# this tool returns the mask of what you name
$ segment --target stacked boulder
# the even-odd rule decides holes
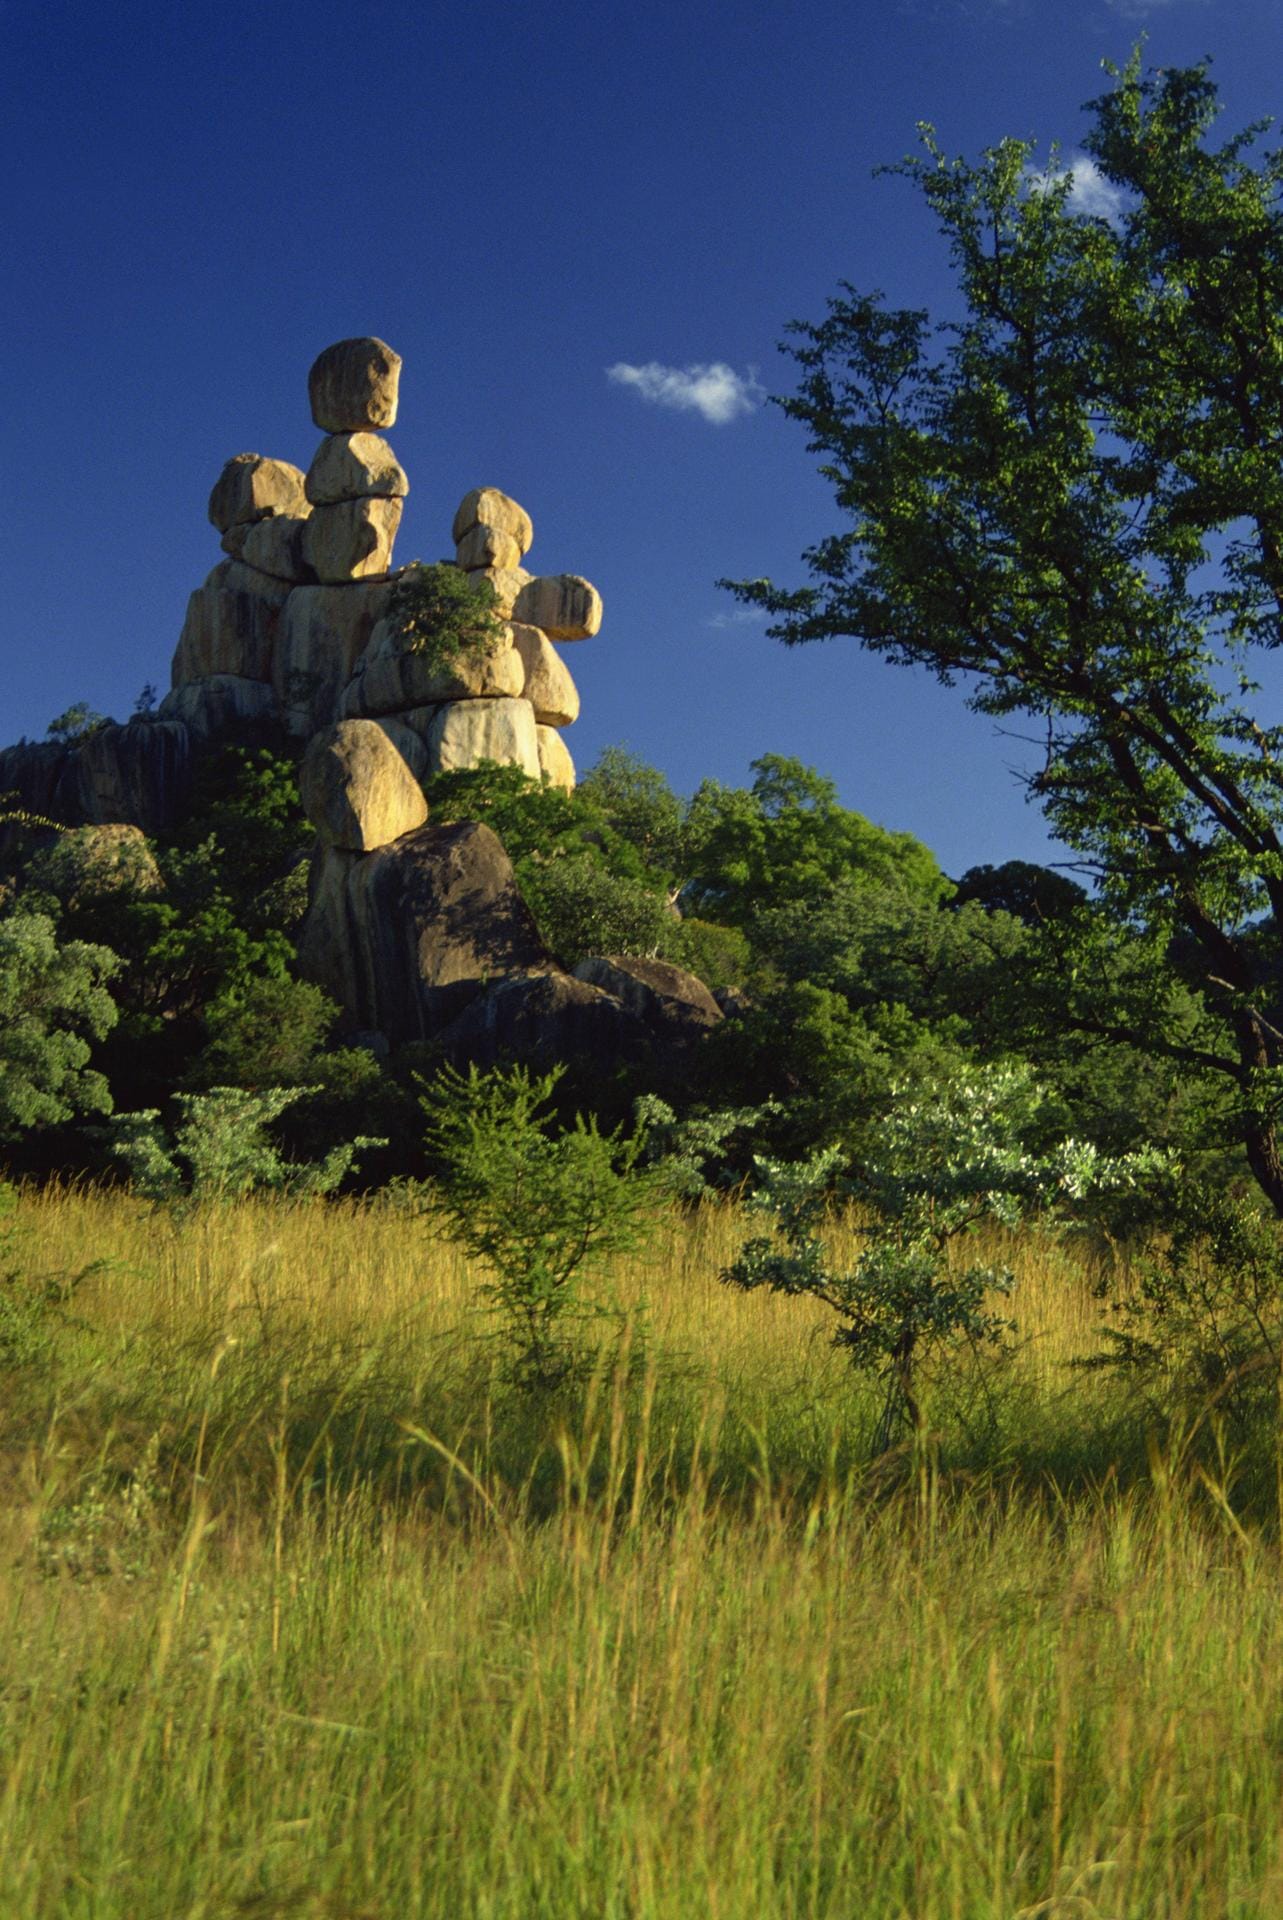
[[[320,841],[312,869],[309,909],[298,944],[299,969],[344,1006],[350,1027],[377,1049],[428,1040],[446,1057],[487,1066],[511,1056],[545,1063],[577,1056],[615,1064],[662,1055],[673,1062],[723,1018],[707,989],[693,977],[661,961],[591,959],[570,973],[556,964],[540,936],[502,844],[485,823],[429,824],[423,793],[383,721],[357,716],[314,737],[300,766],[300,795]]]
[[[461,503],[453,523],[457,564],[469,579],[490,584],[498,626],[492,645],[442,665],[418,649],[392,607],[375,628],[339,703],[343,717],[378,719],[417,775],[471,767],[483,760],[520,766],[532,778],[547,777],[554,786],[573,789],[576,771],[559,732],[579,716],[579,695],[553,640],[588,638],[600,628],[602,603],[594,587],[577,576],[535,577],[519,566],[534,537],[529,514],[507,495],[489,487],[472,490]]]
[[[366,337],[338,342],[320,354],[308,375],[312,418],[325,435],[306,472],[282,460],[245,452],[227,462],[210,496],[209,513],[227,555],[190,599],[161,714],[199,739],[275,730],[302,742],[344,717],[376,719],[417,778],[493,760],[570,789],[576,773],[560,734],[578,715],[580,699],[555,643],[595,635],[603,617],[600,594],[578,575],[533,576],[521,566],[534,538],[530,516],[494,487],[475,488],[461,503],[452,525],[457,565],[468,578],[493,586],[499,627],[493,646],[447,667],[432,664],[396,620],[392,554],[408,490],[408,478],[383,434],[397,419],[401,358],[381,339]]]
[[[320,354],[308,376],[313,420],[326,434],[307,473],[283,461],[243,453],[228,461],[210,496],[209,515],[229,556],[192,596],[173,664],[172,689],[161,709],[205,738],[259,722],[275,723],[292,738],[305,739],[334,718],[338,694],[390,601],[392,548],[409,483],[379,430],[395,421],[401,360],[383,341],[364,338],[340,342]]]

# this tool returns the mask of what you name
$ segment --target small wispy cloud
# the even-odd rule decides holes
[[[1207,4],[1209,0],[1106,0],[1112,11],[1126,19],[1140,19],[1174,5],[1184,4],[1198,6]]]
[[[738,606],[732,609],[720,612],[706,619],[703,624],[710,629],[721,630],[750,625],[764,624],[768,618],[767,610],[753,606]]]
[[[633,388],[645,401],[671,409],[696,412],[713,425],[724,425],[755,409],[765,394],[752,368],[743,376],[724,363],[693,364],[682,368],[670,367],[654,361],[640,365],[620,362],[606,369],[607,378],[614,383]]]
[[[1094,160],[1085,155],[1079,155],[1068,164],[1029,173],[1028,184],[1031,191],[1041,192],[1068,179],[1070,184],[1067,206],[1071,213],[1099,217],[1112,221],[1117,219],[1122,211],[1123,197],[1120,191],[1107,180]]]

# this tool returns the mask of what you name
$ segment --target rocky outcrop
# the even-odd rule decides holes
[[[520,559],[533,545],[533,528],[529,514],[507,495],[494,488],[485,487],[472,490],[465,496],[456,512],[452,525],[452,540],[461,544],[476,527],[484,527],[509,536],[516,542]]]
[[[276,732],[277,704],[273,688],[269,684],[232,675],[215,675],[185,682],[165,696],[159,707],[160,717],[183,723],[197,742],[225,739],[236,742],[270,740]]]
[[[522,587],[514,602],[512,616],[515,621],[543,630],[550,639],[567,641],[592,637],[600,630],[603,611],[601,596],[589,582],[578,576],[564,575],[532,578]]]
[[[290,591],[289,585],[238,561],[227,560],[215,567],[202,586],[190,595],[187,613],[173,661],[172,686],[214,675],[230,675],[265,682],[270,681],[274,645],[281,612]]]
[[[306,524],[303,547],[308,564],[321,583],[336,583],[385,576],[390,569],[393,546],[403,511],[403,500],[398,497],[370,497],[344,500],[315,508]]]
[[[153,834],[172,824],[186,810],[190,797],[193,771],[190,733],[186,726],[176,721],[147,718],[124,725],[105,724],[79,740],[67,742],[21,743],[0,752],[0,791],[17,811],[71,826],[126,823]]]
[[[416,744],[407,762],[415,776],[497,760],[569,791],[575,781],[574,760],[554,733],[575,723],[580,699],[554,641],[585,638],[600,628],[601,600],[595,589],[578,575],[534,576],[521,564],[534,542],[531,518],[524,508],[496,487],[476,487],[464,496],[452,520],[457,566],[511,626],[485,651],[447,656],[418,644],[407,623],[397,625],[393,552],[409,486],[404,470],[381,431],[396,419],[401,360],[384,341],[367,337],[337,342],[319,355],[308,375],[312,418],[325,434],[305,474],[289,462],[256,454],[238,454],[224,466],[210,498],[210,513],[228,556],[192,596],[174,660],[165,716],[183,720],[200,741],[275,723],[286,737],[304,742],[344,717],[398,721]]]
[[[550,726],[536,725],[536,742],[540,773],[551,786],[567,792],[573,791],[576,783],[576,775],[573,761],[559,733]]]
[[[548,968],[549,960],[500,840],[482,823],[423,827],[374,852],[364,855],[325,847],[315,864],[309,909],[299,944],[299,968],[340,1002],[357,1028],[381,1031],[392,1044],[434,1038],[496,979]]]
[[[282,611],[272,663],[272,681],[283,726],[290,737],[303,740],[338,717],[341,692],[392,599],[392,582],[381,581],[301,587],[290,594]]]
[[[580,707],[579,695],[568,669],[554,646],[539,629],[522,624],[514,624],[511,629],[514,647],[521,659],[524,670],[523,693],[534,709],[536,722],[541,726],[560,728],[570,725],[578,718]]]
[[[180,722],[148,718],[121,725],[112,724],[95,731],[76,750],[82,818],[91,824],[131,823],[150,835],[170,825],[185,812],[190,798],[193,770],[191,736]]]
[[[295,584],[312,582],[317,576],[306,556],[305,534],[309,519],[301,516],[278,515],[255,523],[245,530],[245,536],[240,545],[240,557],[247,565],[272,578]]]
[[[551,963],[498,840],[484,825],[429,826],[421,782],[429,775],[498,761],[569,791],[575,770],[561,734],[579,715],[579,695],[555,643],[597,633],[602,598],[580,575],[535,576],[522,565],[534,542],[530,514],[497,487],[472,488],[453,515],[454,563],[499,614],[499,630],[473,651],[464,639],[452,655],[416,631],[413,594],[398,594],[392,556],[409,484],[382,430],[396,422],[401,359],[374,337],[336,342],[315,360],[308,381],[312,417],[324,436],[307,469],[255,453],[236,454],[219,472],[208,506],[226,556],[191,596],[173,660],[172,685],[156,717],[102,727],[76,742],[17,747],[0,755],[0,788],[31,816],[154,832],[174,824],[191,802],[194,747],[225,740],[310,742],[299,773],[305,807],[319,837],[299,964],[345,1007],[350,1028],[402,1043],[456,1029],[451,1047],[475,1047],[477,1057],[635,1054],[663,1024],[634,978],[577,980]]]
[[[374,721],[351,718],[314,737],[300,766],[300,794],[306,814],[326,846],[356,853],[369,852],[384,846],[423,825],[429,816],[422,790],[397,746]]]

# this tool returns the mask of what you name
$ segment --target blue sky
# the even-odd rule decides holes
[[[347,334],[379,333],[405,357],[400,418],[389,436],[412,481],[397,559],[447,555],[454,505],[475,484],[502,486],[533,515],[535,571],[586,573],[606,599],[602,635],[567,651],[585,709],[566,741],[583,769],[607,743],[625,742],[688,792],[705,774],[740,783],[760,752],[793,753],[833,776],[847,805],[924,837],[949,869],[1043,851],[1042,825],[1011,774],[1022,752],[950,692],[843,643],[785,652],[715,589],[719,575],[800,579],[800,551],[836,523],[800,432],[762,398],[792,384],[777,344],[790,317],[816,318],[841,278],[909,305],[948,297],[939,246],[908,187],[873,172],[909,151],[924,118],[950,149],[971,153],[1008,133],[1059,141],[1071,157],[1103,72],[1145,30],[1153,64],[1182,65],[1207,53],[1234,125],[1276,110],[1283,70],[1280,0],[902,0],[733,5],[653,0],[646,7],[333,4],[1,4],[0,139],[8,203],[0,303],[9,439],[0,473],[7,687],[0,736],[34,736],[76,699],[123,717],[148,680],[164,688],[188,593],[221,557],[205,501],[224,458],[249,449],[307,464],[318,438],[306,405],[306,371],[320,347]]]

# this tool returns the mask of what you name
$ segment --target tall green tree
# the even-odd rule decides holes
[[[977,711],[1033,724],[1046,755],[1032,782],[1054,830],[1079,856],[1122,934],[1144,926],[1198,994],[1203,1017],[1144,1035],[1173,1060],[1226,1077],[1251,1170],[1276,1209],[1283,1213],[1283,1000],[1278,989],[1283,900],[1283,730],[1252,711],[1252,655],[1283,643],[1283,156],[1261,149],[1259,126],[1217,142],[1218,99],[1206,66],[1144,75],[1137,54],[1092,108],[1085,145],[1112,210],[1084,214],[1067,168],[1038,164],[1028,142],[1005,139],[974,163],[949,157],[925,128],[921,155],[903,164],[947,242],[960,301],[947,323],[844,285],[821,321],[792,328],[800,387],[782,406],[807,429],[842,514],[839,529],[806,553],[812,583],[794,591],[743,581],[734,590],[776,616],[772,632],[791,644],[846,634],[895,660],[964,680]],[[1134,1045],[1139,1029],[1118,1000],[1089,1010],[1095,1031]]]

